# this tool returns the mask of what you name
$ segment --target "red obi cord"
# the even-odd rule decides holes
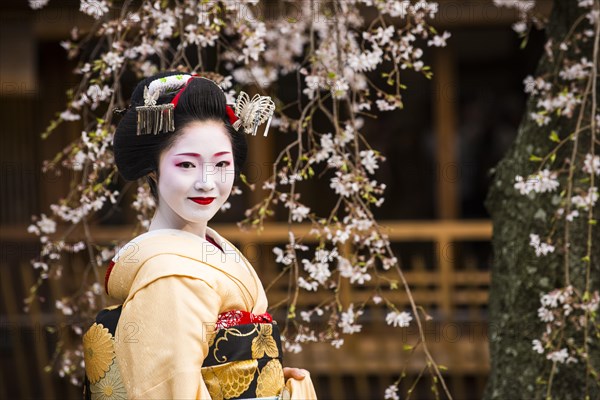
[[[254,314],[250,312],[238,310],[232,310],[219,314],[216,324],[216,329],[222,329],[231,327],[237,325],[247,324],[254,323],[272,323],[273,321],[272,316],[266,312],[262,314]]]

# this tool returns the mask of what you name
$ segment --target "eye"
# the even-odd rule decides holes
[[[221,168],[229,166],[231,163],[228,161],[221,161],[216,164],[216,167]]]
[[[186,161],[176,164],[176,166],[181,167],[185,169],[191,168],[195,168],[195,165],[192,163],[188,161]]]

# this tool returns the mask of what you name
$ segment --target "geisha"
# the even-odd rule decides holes
[[[122,304],[102,310],[83,338],[86,379],[84,391],[86,399],[239,399],[316,398],[308,371],[282,367],[282,348],[277,325],[267,311],[267,299],[262,285],[252,265],[232,244],[206,225],[227,200],[246,156],[245,132],[256,132],[256,125],[269,118],[275,108],[269,98],[260,98],[253,104],[237,104],[235,110],[226,103],[226,96],[214,81],[201,77],[169,72],[156,75],[140,82],[133,93],[130,107],[123,116],[115,132],[114,151],[116,165],[125,180],[147,179],[157,204],[157,209],[147,232],[133,239],[118,252],[108,267],[105,282],[106,292]]]

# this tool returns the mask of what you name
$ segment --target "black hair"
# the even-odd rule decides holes
[[[132,181],[146,176],[154,198],[158,201],[156,182],[147,175],[153,172],[158,173],[159,158],[161,153],[172,146],[184,127],[191,123],[198,121],[213,121],[222,122],[231,141],[236,180],[239,176],[241,168],[247,157],[247,145],[245,135],[241,127],[238,131],[231,126],[226,110],[226,96],[216,83],[207,79],[191,79],[181,94],[174,112],[175,131],[167,133],[137,135],[137,113],[135,108],[144,104],[143,93],[146,86],[156,79],[181,74],[180,72],[162,72],[141,81],[136,87],[131,98],[131,105],[122,118],[116,129],[113,142],[113,147],[115,162],[120,173],[124,179]],[[179,90],[173,92],[161,94],[156,104],[165,104],[171,102]]]

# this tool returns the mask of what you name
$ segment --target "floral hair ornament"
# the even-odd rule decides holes
[[[188,83],[194,78],[208,79],[197,75],[179,74],[157,79],[151,82],[144,90],[144,106],[136,107],[138,117],[137,130],[137,135],[166,133],[174,131],[174,111],[181,95],[186,88]],[[241,91],[235,105],[235,113],[231,105],[226,106],[227,116],[234,129],[238,129],[243,125],[245,133],[255,135],[259,126],[267,120],[267,124],[263,136],[267,136],[275,105],[269,96],[255,95],[250,101],[248,95]],[[156,102],[161,94],[172,92],[179,91],[170,103],[157,105]]]

